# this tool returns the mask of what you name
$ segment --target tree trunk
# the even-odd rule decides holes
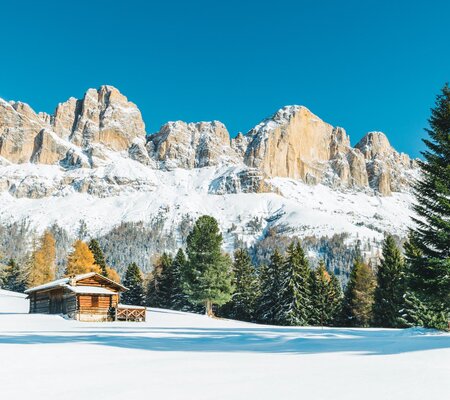
[[[212,317],[214,316],[212,307],[212,303],[209,299],[205,301],[205,314],[210,317]]]

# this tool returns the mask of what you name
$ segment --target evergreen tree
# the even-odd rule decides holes
[[[158,303],[157,307],[170,309],[172,308],[173,292],[174,287],[173,260],[167,253],[163,253],[160,258],[158,263],[160,267],[159,280]]]
[[[274,324],[279,311],[279,305],[283,265],[284,261],[283,257],[276,247],[270,258],[269,265],[260,267],[260,297],[258,301],[258,317],[261,322],[269,324]]]
[[[342,299],[342,292],[340,284],[338,280],[334,274],[327,271],[323,260],[321,260],[317,268],[312,275],[311,292],[312,310],[310,322],[314,325],[323,326],[328,326],[334,324],[339,312]]]
[[[248,321],[254,321],[256,317],[256,307],[259,294],[259,283],[257,273],[255,268],[251,261],[250,257],[247,251],[243,249],[239,249],[234,252],[233,273],[235,291],[230,302],[227,305],[227,317],[239,320]]]
[[[422,173],[415,187],[416,203],[414,208],[418,217],[414,219],[417,227],[411,232],[417,251],[408,255],[408,285],[411,290],[410,294],[422,304],[431,312],[435,312],[437,316],[443,313],[450,317],[450,188],[450,89],[447,83],[436,99],[435,108],[431,110],[431,116],[429,120],[430,129],[426,129],[430,138],[423,140],[428,149],[422,153],[425,160],[418,162]]]
[[[173,309],[181,311],[194,311],[194,309],[187,299],[187,295],[184,293],[183,286],[183,281],[182,272],[185,267],[187,262],[186,257],[184,251],[180,248],[176,254],[172,264],[173,284],[171,304]]]
[[[374,299],[374,292],[376,284],[375,278],[371,269],[368,265],[357,259],[351,272],[347,286],[343,303],[342,316],[342,323],[347,326],[363,327],[367,327],[372,319],[372,311]]]
[[[54,280],[55,276],[55,263],[56,255],[55,240],[51,232],[45,231],[43,235],[40,239],[38,245],[34,244],[34,249],[27,264],[28,274],[27,281],[28,287],[37,286],[48,282]]]
[[[92,253],[94,257],[95,263],[100,269],[101,270],[101,274],[107,277],[108,277],[108,274],[107,267],[104,255],[97,240],[95,239],[91,239],[89,243],[89,248]]]
[[[184,292],[188,295],[188,300],[194,304],[205,304],[206,315],[213,315],[213,304],[222,305],[229,301],[233,292],[231,266],[231,261],[229,257],[221,253],[221,246],[223,239],[217,222],[212,216],[202,216],[196,222],[192,230],[187,238],[187,249],[188,261],[183,271]]]
[[[405,283],[405,276],[404,261],[401,253],[394,240],[393,236],[388,235],[383,244],[382,259],[377,272],[377,286],[375,290],[375,300],[373,310],[373,322],[375,326],[396,328],[404,325],[400,313],[404,306],[404,295],[406,290]]]
[[[330,297],[331,301],[330,308],[331,306],[330,317],[330,325],[337,326],[341,314],[343,298],[344,297],[341,284],[337,277],[334,273],[330,273],[331,280],[330,281]]]
[[[137,305],[139,306],[144,305],[144,297],[145,299],[142,273],[136,263],[130,263],[126,271],[124,279],[123,284],[128,290],[121,294],[121,300],[124,304],[133,305]]]
[[[282,269],[281,278],[281,286],[279,296],[279,306],[276,317],[276,322],[283,325],[308,325],[312,310],[311,303],[311,293],[310,289],[311,281],[311,270],[302,247],[299,242],[292,242],[287,249],[287,255]]]
[[[93,254],[86,243],[80,240],[76,240],[73,245],[73,251],[69,254],[65,274],[66,276],[70,276],[90,272],[96,272],[101,274],[101,270],[99,266],[95,263],[95,259]]]
[[[2,289],[23,293],[26,288],[25,280],[23,274],[23,272],[20,267],[15,261],[14,259],[10,259],[8,262],[4,271],[3,284]]]

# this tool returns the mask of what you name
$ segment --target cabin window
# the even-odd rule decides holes
[[[99,297],[97,296],[92,296],[91,299],[92,307],[98,307],[99,303]]]

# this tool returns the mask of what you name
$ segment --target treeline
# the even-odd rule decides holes
[[[12,258],[8,260],[5,267],[0,270],[0,284],[3,289],[19,292],[22,292],[28,288],[40,285],[53,280],[57,277],[56,253],[57,251],[55,238],[48,229],[37,242],[33,243],[33,249],[29,255],[20,262]],[[97,272],[115,281],[120,282],[120,277],[116,270],[106,265],[105,257],[96,239],[92,239],[87,243],[77,239],[72,246],[72,250],[67,257],[63,276],[70,276],[90,272]]]

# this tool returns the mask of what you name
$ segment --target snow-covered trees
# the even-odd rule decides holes
[[[3,276],[2,283],[1,287],[4,289],[16,292],[22,292],[26,289],[26,285],[24,273],[23,269],[19,265],[14,259],[10,259],[6,265],[5,269],[3,271]]]
[[[311,292],[311,270],[302,247],[299,242],[292,242],[287,249],[287,254],[281,269],[280,278],[280,288],[278,309],[276,313],[275,322],[282,325],[308,325],[312,311]]]
[[[123,284],[128,290],[121,294],[121,300],[124,304],[135,305],[143,305],[145,296],[144,292],[143,279],[142,274],[139,268],[136,263],[131,263],[127,268],[123,282]]]
[[[233,292],[231,268],[231,261],[228,255],[222,253],[221,246],[223,239],[217,222],[212,216],[202,216],[196,222],[191,232],[187,238],[187,250],[188,260],[183,270],[183,280],[184,290],[188,297],[189,301],[195,304],[205,304],[206,315],[213,315],[213,304],[222,305],[229,301]]]

